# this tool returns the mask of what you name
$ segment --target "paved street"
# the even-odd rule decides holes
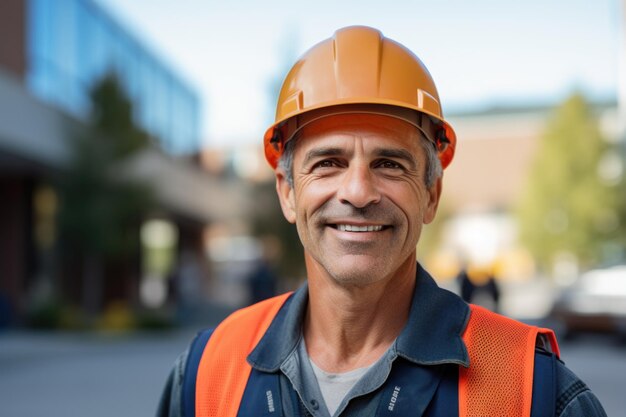
[[[0,416],[7,417],[93,417],[152,416],[155,412],[161,389],[171,366],[179,352],[183,350],[194,332],[177,332],[119,336],[59,334],[0,334]]]
[[[194,331],[178,331],[169,333],[137,334],[118,336],[95,334],[70,334],[6,332],[0,334],[0,417],[96,417],[153,416],[161,389],[172,362],[193,335]],[[626,409],[626,347],[617,345],[612,339],[601,337],[582,337],[575,341],[562,344],[562,350],[568,366],[581,376],[596,393],[606,407],[609,416],[623,416]]]

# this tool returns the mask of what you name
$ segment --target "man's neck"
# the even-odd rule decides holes
[[[309,300],[303,330],[309,356],[317,366],[328,372],[343,372],[370,365],[380,358],[398,336],[407,322],[415,283],[416,265],[414,260],[409,260],[393,276],[365,286],[355,286],[339,285],[329,277],[319,273],[309,275]]]

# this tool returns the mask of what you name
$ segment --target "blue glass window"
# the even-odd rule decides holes
[[[27,76],[27,83],[31,91],[40,98],[80,118],[86,118],[89,113],[89,89],[109,71],[115,71],[134,106],[134,116],[137,123],[161,144],[164,150],[173,153],[189,153],[198,151],[200,146],[198,117],[200,103],[195,93],[163,63],[91,0],[28,0],[28,46],[29,68]]]

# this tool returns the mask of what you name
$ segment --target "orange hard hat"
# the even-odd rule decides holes
[[[408,49],[396,42],[383,36],[381,32],[372,28],[360,26],[351,26],[336,31],[333,37],[323,41],[310,49],[295,63],[283,83],[278,100],[275,121],[264,135],[265,156],[270,165],[275,168],[286,144],[298,130],[315,119],[332,114],[355,113],[369,113],[382,114],[408,121],[422,131],[436,146],[443,168],[447,167],[453,158],[457,137],[451,126],[444,120],[437,90],[433,80],[424,64]]]

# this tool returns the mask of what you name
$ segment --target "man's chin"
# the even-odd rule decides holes
[[[337,283],[341,285],[362,286],[374,283],[384,278],[389,273],[386,270],[384,261],[380,259],[373,259],[368,256],[359,256],[351,255],[342,257],[326,268],[331,278]]]

